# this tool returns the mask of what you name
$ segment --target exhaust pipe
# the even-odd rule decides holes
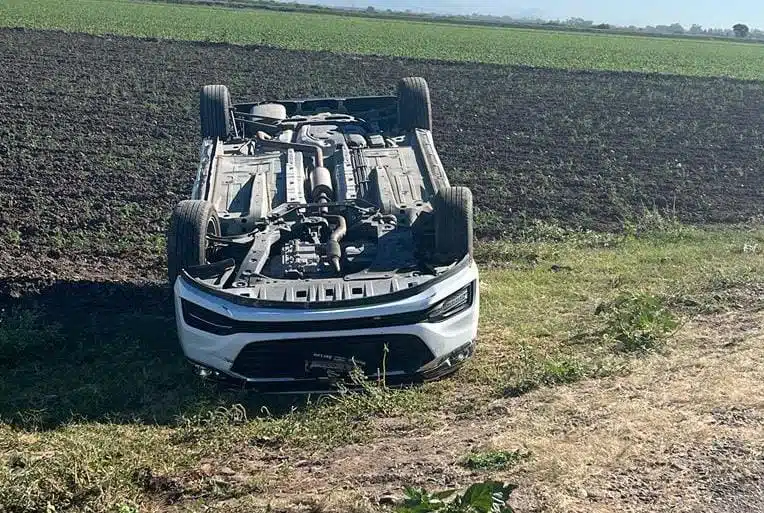
[[[294,150],[311,154],[315,160],[315,167],[322,167],[324,158],[322,148],[316,145],[304,144],[281,141],[266,138],[269,137],[263,132],[258,132],[258,144],[266,148],[283,149],[294,149]]]
[[[341,248],[339,241],[347,234],[347,224],[345,218],[340,215],[328,215],[324,217],[328,220],[335,220],[337,227],[332,232],[326,245],[326,253],[333,265],[333,266],[338,273],[341,272],[340,260],[342,255]]]
[[[311,197],[314,203],[326,203],[330,202],[333,195],[333,190],[331,178],[331,175],[328,169],[322,166],[314,168],[310,173],[311,191]],[[322,206],[322,212],[326,212],[326,208]]]
[[[266,134],[262,132],[258,132],[258,141],[260,145],[267,148],[282,149],[290,149],[311,154],[315,160],[315,164],[310,174],[311,198],[314,203],[327,203],[331,201],[334,193],[332,183],[331,174],[327,168],[323,167],[323,163],[324,157],[322,148],[317,145],[295,143],[268,139]],[[321,212],[325,213],[328,210],[322,206]]]
[[[323,149],[317,145],[294,143],[269,139],[264,132],[258,132],[257,136],[259,145],[276,149],[291,149],[312,154],[315,160],[315,165],[309,175],[311,190],[311,198],[314,203],[328,203],[332,200],[334,193],[330,171],[323,166]],[[334,220],[337,226],[330,235],[329,240],[326,245],[326,253],[336,271],[341,272],[340,261],[342,254],[339,242],[347,233],[347,223],[344,217],[340,215],[325,215],[327,220]],[[321,213],[326,214],[328,207],[320,207]]]

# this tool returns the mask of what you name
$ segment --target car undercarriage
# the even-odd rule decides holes
[[[471,196],[466,188],[450,187],[428,126],[399,127],[398,97],[370,97],[296,102],[234,105],[224,123],[235,129],[229,138],[205,138],[192,200],[179,204],[169,238],[171,280],[183,270],[206,285],[241,297],[284,302],[330,302],[378,296],[416,287],[448,270],[471,252]],[[189,216],[199,224],[206,243],[203,254],[179,234],[196,228],[182,226]],[[215,95],[217,86],[210,86],[203,103]],[[429,125],[429,113],[419,124]],[[207,220],[198,223],[199,214]]]
[[[201,159],[190,200],[181,201],[173,211],[167,238],[168,276],[174,290],[178,334],[185,354],[204,375],[253,385],[259,390],[286,385],[304,391],[319,390],[358,367],[367,375],[402,383],[439,377],[454,371],[472,353],[476,338],[479,300],[478,271],[472,257],[473,206],[469,188],[451,186],[433,142],[429,89],[423,78],[410,78],[400,81],[396,95],[233,104],[226,86],[205,86],[200,93]]]

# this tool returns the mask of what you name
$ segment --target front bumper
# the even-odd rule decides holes
[[[478,271],[474,262],[413,296],[387,303],[313,310],[242,305],[212,294],[190,283],[183,275],[175,283],[175,306],[178,335],[185,355],[208,377],[265,391],[274,389],[302,391],[325,390],[348,377],[350,367],[357,367],[370,378],[384,378],[387,385],[403,384],[438,378],[452,372],[472,354],[476,337],[479,311]],[[472,283],[472,300],[469,308],[438,322],[431,322],[418,315]],[[191,314],[212,311],[213,324],[201,325]]]

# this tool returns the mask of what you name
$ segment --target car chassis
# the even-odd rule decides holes
[[[396,95],[233,104],[226,86],[205,86],[200,93],[202,140],[200,164],[190,200],[181,201],[173,211],[167,237],[168,275],[174,290],[178,335],[184,351],[201,375],[266,391],[320,391],[347,380],[354,370],[392,385],[437,378],[453,371],[473,353],[477,329],[479,294],[477,268],[472,257],[472,195],[467,187],[451,187],[434,145],[429,88],[422,78],[408,78],[400,81]]]

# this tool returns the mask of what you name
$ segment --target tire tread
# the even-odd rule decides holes
[[[470,189],[466,187],[448,187],[439,190],[433,199],[433,204],[435,215],[435,237],[436,253],[448,261],[460,258],[467,254],[473,255],[473,237],[474,228],[473,197]]]
[[[399,110],[398,112],[400,128],[407,132],[418,128],[432,130],[432,121],[431,102],[429,88],[425,79],[421,77],[408,77],[400,80],[398,87]]]
[[[201,133],[203,138],[212,138],[227,139],[232,131],[232,122],[230,109],[231,105],[230,93],[227,87],[223,85],[206,85],[200,91],[200,115]]]
[[[217,220],[217,214],[211,203],[201,200],[185,200],[178,203],[172,213],[167,235],[167,246],[168,280],[172,286],[183,268],[193,265],[199,265],[206,262],[206,241],[208,222],[211,218]],[[218,235],[220,225],[216,223]]]

